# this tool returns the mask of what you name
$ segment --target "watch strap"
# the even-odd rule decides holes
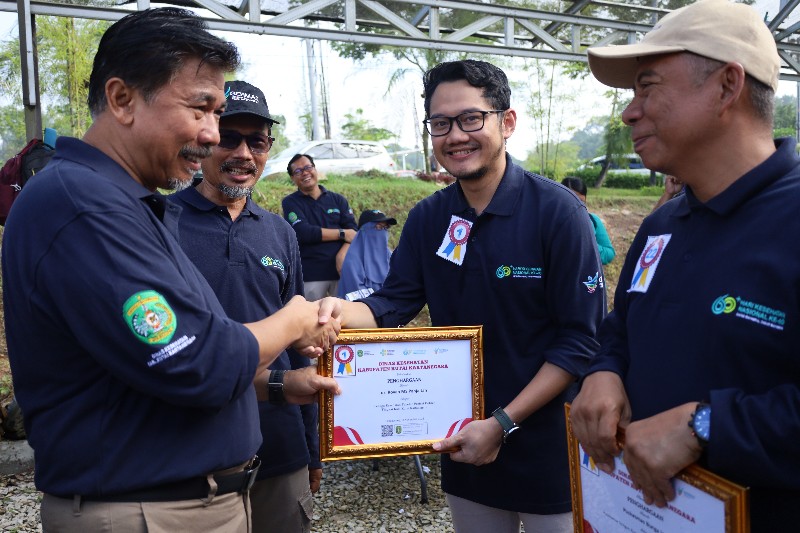
[[[269,377],[267,385],[268,401],[273,404],[281,405],[286,404],[286,400],[284,392],[284,376],[287,371],[285,370],[272,370]]]
[[[500,424],[503,431],[503,443],[505,443],[508,437],[515,431],[520,427],[510,419],[510,418],[501,407],[499,407],[493,411],[492,415],[498,422]]]
[[[710,432],[708,426],[710,423],[710,415],[711,407],[709,403],[699,402],[697,405],[695,410],[692,414],[688,424],[691,430],[693,435],[697,440],[702,449],[708,447]],[[698,431],[700,428],[699,423],[705,423],[706,425],[705,431]],[[705,420],[703,421],[698,420],[698,417],[699,417]]]
[[[345,233],[344,229],[339,228],[339,239],[340,241],[344,241],[346,240]]]

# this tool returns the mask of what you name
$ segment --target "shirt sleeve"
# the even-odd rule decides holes
[[[110,212],[85,214],[73,220],[63,228],[37,266],[36,289],[31,298],[53,307],[44,311],[55,321],[63,322],[63,332],[76,338],[77,344],[114,377],[135,390],[172,404],[214,409],[221,409],[250,388],[258,360],[258,345],[254,336],[242,325],[228,318],[202,275],[183,255],[177,242],[168,235],[154,231],[152,223],[123,212]],[[75,253],[75,246],[80,246],[81,254]]]
[[[342,205],[340,209],[341,216],[340,221],[340,227],[343,229],[349,229],[358,230],[358,226],[353,212],[347,200],[343,195],[339,195]]]
[[[572,211],[554,234],[550,236],[547,243],[549,260],[546,269],[549,274],[546,279],[546,290],[547,305],[558,332],[544,350],[545,360],[580,378],[587,370],[592,357],[598,348],[596,337],[597,329],[605,314],[606,302],[602,268],[599,261],[595,239],[584,207],[580,206]]]

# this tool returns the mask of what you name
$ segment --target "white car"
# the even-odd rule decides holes
[[[277,154],[269,158],[261,178],[288,177],[287,167],[290,159],[296,154],[310,155],[313,159],[318,172],[323,174],[330,173],[347,174],[375,169],[392,174],[395,172],[395,163],[383,145],[377,142],[356,140],[319,140],[317,141],[306,141],[294,144]]]
[[[640,157],[636,153],[626,154],[620,158],[620,163],[613,162],[608,171],[609,174],[628,173],[643,174],[650,175],[650,170],[645,167]],[[592,159],[587,163],[579,167],[579,170],[594,168],[599,172],[606,158],[604,155]]]

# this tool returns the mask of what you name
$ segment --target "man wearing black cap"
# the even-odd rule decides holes
[[[359,229],[344,260],[338,287],[338,297],[352,301],[361,298],[365,297],[381,288],[388,273],[391,251],[388,246],[389,228],[397,223],[396,219],[389,217],[379,210],[364,210],[361,215],[358,224]]]
[[[232,81],[225,84],[227,106],[219,121],[220,141],[202,163],[203,179],[196,187],[179,192],[171,197],[182,209],[177,233],[181,246],[209,282],[228,316],[243,323],[251,322],[280,310],[293,296],[303,293],[301,266],[298,246],[293,230],[280,216],[267,212],[252,201],[251,193],[265,165],[272,142],[271,127],[278,122],[272,119],[262,91],[244,81]],[[318,490],[322,474],[319,452],[316,403],[301,405],[287,404],[282,387],[284,380],[289,387],[298,380],[315,379],[313,368],[307,366],[310,361],[291,350],[282,352],[269,368],[269,400],[258,403],[263,443],[257,454],[262,458],[262,467],[250,492],[253,532],[296,533],[309,531],[313,505],[312,493]]]

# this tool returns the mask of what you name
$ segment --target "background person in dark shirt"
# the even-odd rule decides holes
[[[333,192],[320,185],[317,171],[312,156],[297,154],[289,161],[287,171],[299,190],[283,198],[282,207],[285,219],[291,224],[297,235],[303,267],[304,290],[306,298],[312,301],[337,294],[337,287],[344,258],[356,234],[357,226],[352,210],[344,196]]]

